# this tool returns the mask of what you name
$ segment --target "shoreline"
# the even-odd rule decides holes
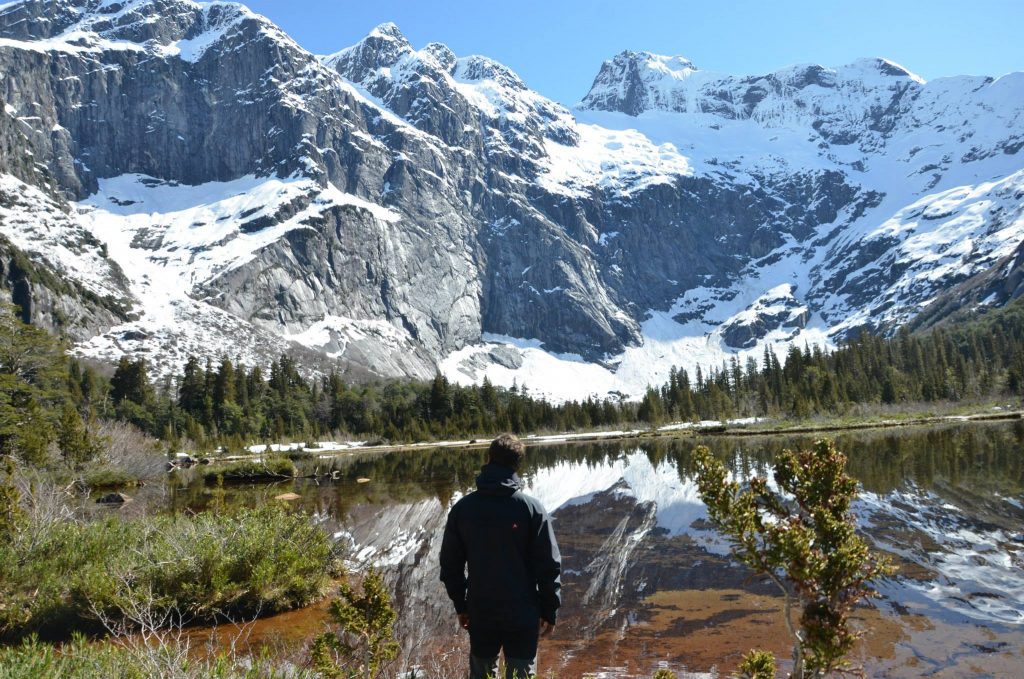
[[[964,415],[948,415],[829,424],[757,427],[758,421],[738,424],[739,420],[731,422],[672,423],[651,429],[618,430],[522,436],[522,441],[528,446],[634,440],[638,441],[665,438],[689,438],[701,436],[751,438],[880,429],[977,422],[1024,420],[1024,410],[1006,410],[997,412],[983,412]],[[373,453],[409,452],[445,448],[473,450],[487,448],[491,439],[466,439],[366,446],[355,443],[320,442],[314,447],[308,447],[305,443],[283,444],[270,444],[271,454],[308,453],[310,458],[327,459]],[[246,460],[258,460],[267,455],[266,451],[252,450],[261,446],[250,446],[251,453],[211,457],[205,457],[211,465]]]

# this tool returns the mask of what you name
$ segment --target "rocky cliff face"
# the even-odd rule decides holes
[[[167,298],[152,279],[185,244],[192,252],[181,263],[175,292],[230,311],[244,322],[273,329],[277,334],[298,333],[331,317],[385,322],[403,339],[410,357],[390,371],[382,354],[380,372],[423,374],[432,372],[431,358],[468,341],[479,324],[476,300],[461,305],[443,293],[460,285],[472,295],[476,273],[438,242],[467,241],[465,233],[438,227],[437,215],[455,213],[453,228],[467,228],[443,195],[420,201],[413,191],[406,195],[422,229],[392,228],[400,216],[375,204],[397,164],[409,163],[413,178],[438,162],[428,140],[363,100],[355,90],[268,22],[238,6],[182,2],[28,2],[7,9],[1,17],[6,95],[20,119],[30,121],[39,153],[71,198],[88,199],[91,225],[102,239],[124,235],[121,251],[135,265],[126,267],[136,289]],[[222,184],[252,176],[303,178],[268,198],[279,202],[249,206],[231,214],[192,211],[188,244],[173,240],[175,216],[198,206],[207,195],[170,196],[172,188]],[[196,276],[195,255],[228,249],[230,261]],[[141,174],[130,198],[113,178]],[[406,156],[396,163],[395,151],[375,137],[388,137]],[[367,364],[376,365],[379,352],[366,342]],[[439,295],[410,295],[410,290],[437,288]],[[137,333],[140,328],[114,328],[115,333]],[[209,240],[195,233],[209,226]],[[438,285],[445,278],[457,285]]]
[[[94,294],[120,301],[104,315],[68,301],[64,312],[83,318],[73,336],[83,354],[113,359],[124,353],[148,352],[170,366],[190,352],[228,351],[250,361],[299,344],[329,360],[382,375],[430,376],[439,366],[457,380],[524,381],[555,396],[639,390],[674,364],[690,365],[793,340],[826,341],[865,326],[886,330],[906,322],[940,292],[997,265],[1021,240],[1022,76],[923,81],[887,60],[866,60],[837,70],[807,65],[753,78],[708,74],[682,58],[627,52],[604,64],[588,96],[572,111],[532,91],[513,71],[483,56],[460,57],[436,42],[416,50],[393,24],[382,25],[357,44],[325,58],[308,53],[270,22],[239,5],[171,0],[27,0],[0,8],[0,101],[0,170],[16,194],[23,183],[64,218],[9,200],[0,229],[16,250],[75,285],[99,285]],[[27,225],[52,224],[50,245],[95,242],[97,254],[57,264]]]
[[[4,225],[0,238],[0,294],[19,308],[23,320],[66,335],[73,340],[84,341],[118,323],[126,320],[133,301],[124,276],[117,264],[109,259],[101,242],[78,223],[45,165],[38,162],[26,130],[30,128],[22,121],[13,117],[11,105],[3,105],[0,115],[0,167],[5,171],[0,177],[0,224]]]

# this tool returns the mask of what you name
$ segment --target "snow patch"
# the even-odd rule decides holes
[[[626,194],[640,191],[652,185],[674,182],[678,177],[692,175],[693,171],[689,162],[672,143],[656,144],[637,130],[610,130],[596,125],[578,124],[579,142],[573,147],[547,139],[543,145],[548,156],[540,162],[545,172],[538,177],[539,183],[551,192],[575,196],[585,196],[595,188]]]
[[[262,351],[276,353],[288,349],[288,338],[254,330],[253,326],[220,309],[191,297],[195,290],[251,260],[290,231],[312,227],[309,222],[327,211],[341,207],[358,209],[383,222],[394,222],[401,217],[395,212],[329,186],[321,187],[313,180],[299,176],[287,178],[246,176],[232,181],[189,186],[138,175],[126,175],[100,180],[99,192],[78,203],[78,221],[94,237],[105,245],[110,257],[123,268],[136,298],[145,300],[140,319],[117,327],[77,348],[81,354],[115,361],[122,353],[145,352],[155,343],[167,353],[166,369],[182,363],[189,354],[209,355],[212,348],[228,347],[250,365]],[[245,225],[257,224],[249,231]]]
[[[117,274],[105,257],[99,242],[71,216],[66,214],[57,203],[39,190],[10,175],[0,174],[0,226],[0,232],[21,250],[45,262],[48,267],[100,297],[123,298],[124,292],[116,280]]]
[[[339,358],[344,356],[349,344],[353,342],[368,341],[387,348],[391,352],[414,351],[415,342],[407,330],[384,320],[368,319],[356,319],[332,315],[312,324],[299,333],[287,334],[288,339],[308,347],[323,351],[331,358]]]

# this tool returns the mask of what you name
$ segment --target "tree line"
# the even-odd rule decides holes
[[[190,358],[180,373],[154,378],[145,359],[122,358],[109,379],[90,366],[69,358],[62,343],[39,328],[24,324],[10,304],[0,309],[0,454],[17,452],[21,457],[42,459],[52,444],[72,463],[94,457],[100,445],[90,433],[99,418],[124,420],[173,445],[187,439],[206,449],[218,445],[233,449],[257,442],[349,436],[392,441],[411,441],[492,435],[498,431],[528,432],[573,430],[753,416],[801,418],[816,414],[844,414],[854,405],[953,402],[1024,394],[1024,303],[1014,302],[967,324],[917,333],[901,332],[890,339],[864,334],[829,351],[816,346],[790,346],[783,360],[767,347],[761,358],[731,359],[716,367],[672,368],[666,384],[649,387],[639,403],[611,397],[554,404],[522,387],[500,388],[485,380],[478,386],[457,386],[438,373],[432,380],[395,380],[354,383],[338,373],[305,377],[292,357],[283,355],[266,367],[241,365],[225,356],[214,362]]]
[[[110,381],[108,410],[169,442],[186,438],[199,443],[216,441],[230,448],[254,441],[278,441],[289,438],[315,439],[334,436],[363,436],[391,441],[420,441],[458,436],[486,435],[505,430],[517,432],[575,429],[616,424],[626,419],[635,419],[635,408],[610,399],[554,404],[530,394],[526,387],[501,388],[485,379],[481,385],[459,386],[439,373],[430,381],[402,380],[349,383],[337,372],[315,377],[304,377],[291,357],[283,354],[264,371],[260,366],[246,367],[223,356],[216,364],[191,357],[180,374],[165,378],[156,385],[149,379],[146,360],[122,358]]]
[[[803,418],[817,414],[843,414],[856,404],[894,404],[974,401],[1003,395],[1016,397],[1024,393],[1024,305],[1015,302],[1004,309],[993,311],[973,323],[915,333],[901,331],[889,339],[864,333],[828,352],[817,346],[790,346],[783,360],[766,347],[761,361],[749,356],[743,364],[734,356],[723,365],[704,370],[698,366],[692,376],[684,369],[673,368],[666,384],[648,389],[637,410],[641,421],[716,419],[753,416]]]

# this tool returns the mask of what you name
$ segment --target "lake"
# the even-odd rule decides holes
[[[726,676],[750,647],[770,649],[784,661],[790,654],[777,589],[729,560],[727,544],[709,525],[691,473],[690,453],[697,444],[709,445],[740,477],[767,473],[773,454],[811,443],[812,437],[742,437],[698,437],[530,447],[522,475],[528,488],[551,511],[563,556],[563,607],[554,637],[541,646],[541,674],[562,677],[649,677],[659,666],[699,676]],[[893,580],[880,584],[881,597],[857,611],[856,622],[866,633],[854,656],[875,677],[1024,677],[1024,422],[999,422],[861,431],[833,436],[863,489],[854,509],[858,524],[876,548],[894,556],[900,570]],[[460,448],[306,460],[303,470],[337,471],[335,479],[302,479],[274,485],[228,484],[222,494],[189,480],[189,474],[175,476],[160,501],[175,511],[203,509],[213,502],[261,503],[288,491],[301,496],[293,502],[315,515],[348,549],[353,566],[375,565],[385,571],[395,596],[404,661],[409,665],[461,667],[466,641],[438,579],[437,558],[446,511],[454,500],[470,490],[485,453]],[[323,626],[323,608],[315,607],[258,622],[252,639],[299,645]]]

